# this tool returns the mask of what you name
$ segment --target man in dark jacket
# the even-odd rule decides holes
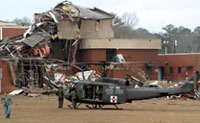
[[[74,109],[78,108],[76,107],[77,103],[77,85],[73,85],[75,86],[73,87],[70,95],[71,95],[72,104]]]
[[[60,87],[56,94],[58,97],[58,108],[63,108],[63,104],[64,96],[64,91],[62,87]]]

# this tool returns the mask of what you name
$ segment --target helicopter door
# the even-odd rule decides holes
[[[95,85],[84,85],[83,88],[83,93],[84,91],[83,98],[84,99],[94,100],[98,101],[102,100],[103,92],[103,86]]]
[[[125,93],[124,88],[116,86],[109,86],[109,87],[105,89],[105,94],[106,92],[105,96],[106,94],[105,98],[106,96],[106,102],[109,103],[117,104],[124,103],[126,98],[126,97]]]
[[[115,101],[116,102],[112,102],[115,103],[125,103],[126,97],[125,91],[123,87],[117,87],[117,85],[114,89],[114,93],[115,97],[114,99],[114,97],[110,97],[111,102],[112,101]],[[118,98],[116,99],[118,100],[116,101],[114,100],[116,100],[115,98]]]

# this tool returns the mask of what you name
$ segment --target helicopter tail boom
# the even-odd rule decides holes
[[[145,99],[156,98],[166,96],[182,94],[191,92],[194,88],[193,87],[193,82],[188,82],[184,84],[184,85],[179,88],[150,88],[152,87],[146,88],[128,88],[127,91],[127,101],[136,100],[141,100]]]

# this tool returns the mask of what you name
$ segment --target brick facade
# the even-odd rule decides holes
[[[160,69],[163,69],[163,79],[174,80],[184,80],[188,78],[192,77],[193,74],[195,69],[195,58],[197,55],[200,59],[200,54],[169,54],[167,55],[159,55],[158,58],[158,65]],[[200,62],[198,62],[198,70],[200,70]]]
[[[9,38],[23,34],[25,32],[26,28],[19,28],[21,27],[17,28],[12,27],[14,28],[10,27],[9,28],[7,27],[3,27],[2,30],[2,37],[3,39],[8,38]]]
[[[10,92],[16,89],[13,84],[11,79],[11,75],[8,63],[4,62],[5,61],[0,61],[0,67],[2,70],[1,88],[2,93],[6,92]],[[11,26],[7,27],[5,26],[0,28],[2,28],[1,32],[2,30],[2,39],[9,38],[19,35],[23,34],[25,32],[26,28],[27,27],[19,27],[13,26],[13,27]]]
[[[124,50],[120,49],[119,50],[115,50],[115,55],[117,54],[121,54],[123,55],[126,62],[134,62],[129,64],[131,64],[134,66],[136,66],[142,70],[146,73],[147,73],[147,64],[149,64],[150,63],[155,65],[150,68],[150,70],[148,70],[150,78],[154,80],[158,78],[157,75],[159,73],[155,72],[155,69],[157,69],[158,51],[158,50],[151,49],[153,50],[143,49],[139,50],[135,49],[128,49]],[[79,62],[90,62],[94,63],[96,62],[107,61],[106,54],[106,49],[83,49],[78,51],[79,57]],[[124,76],[128,71],[115,71],[111,73],[108,74],[111,76],[120,78]],[[102,69],[102,67],[97,65],[91,65],[92,69],[95,70],[100,73]],[[130,73],[128,74],[132,74],[134,73]],[[134,63],[135,62],[137,63]]]
[[[0,68],[2,69],[2,73],[1,86],[2,93],[6,92],[10,92],[16,89],[16,87],[14,87],[14,86],[11,79],[11,75],[8,63],[4,62],[5,61],[0,61]]]

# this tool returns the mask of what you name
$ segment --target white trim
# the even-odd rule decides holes
[[[175,54],[171,53],[173,54],[158,54],[158,56],[164,56],[177,55],[200,55],[200,53],[173,53]]]
[[[0,29],[0,40],[4,39],[3,38],[3,32],[1,31],[3,31],[1,26]]]

